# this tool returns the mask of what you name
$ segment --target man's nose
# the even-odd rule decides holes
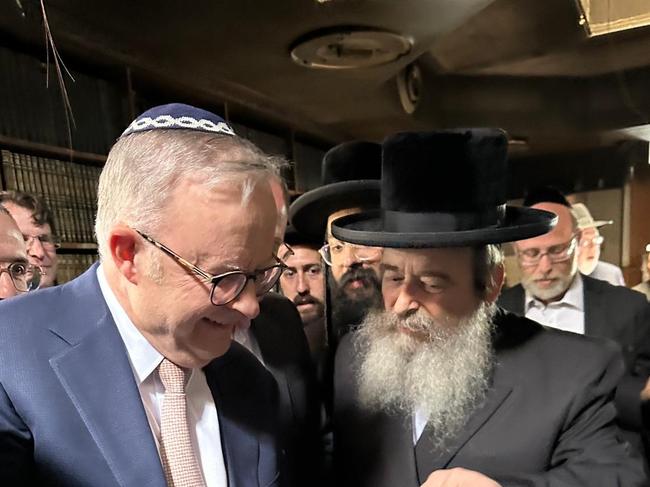
[[[232,303],[231,308],[236,310],[251,320],[258,316],[260,309],[258,296],[256,295],[254,283],[251,278],[247,283],[244,289],[236,299]]]
[[[28,255],[39,260],[43,260],[45,256],[45,250],[42,243],[39,238],[32,237],[27,240],[27,247]]]
[[[310,289],[308,280],[305,274],[301,272],[297,273],[298,278],[297,285],[297,289],[296,289],[299,294],[303,294],[308,293]]]
[[[343,257],[343,263],[344,267],[349,268],[355,266],[360,266],[362,263],[356,255],[355,251],[353,247],[348,245],[343,251],[344,252]]]
[[[542,272],[547,272],[551,270],[553,266],[553,262],[550,257],[548,253],[544,253],[541,257],[538,264],[537,269]]]
[[[418,310],[421,307],[416,295],[416,289],[413,283],[405,282],[400,289],[398,297],[393,306],[392,311],[398,315],[404,315],[410,312]]]

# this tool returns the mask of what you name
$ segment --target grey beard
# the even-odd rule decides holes
[[[573,272],[570,276],[560,275],[556,276],[558,280],[549,288],[542,288],[537,285],[532,277],[522,277],[521,283],[523,288],[531,295],[540,300],[545,301],[550,301],[561,298],[570,286],[575,276]]]
[[[489,385],[493,366],[492,321],[496,306],[482,303],[474,313],[460,320],[457,326],[450,326],[447,319],[438,324],[423,309],[406,318],[401,318],[390,312],[371,311],[355,335],[355,344],[360,357],[360,365],[358,376],[360,405],[372,411],[397,412],[410,418],[416,410],[428,417],[427,425],[431,431],[433,443],[437,448],[442,448],[459,433],[473,411],[484,401]],[[426,335],[425,341],[398,331],[397,324]]]

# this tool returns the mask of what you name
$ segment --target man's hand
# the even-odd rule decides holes
[[[502,486],[493,480],[478,472],[459,468],[435,471],[430,475],[425,483],[420,487],[500,487]]]

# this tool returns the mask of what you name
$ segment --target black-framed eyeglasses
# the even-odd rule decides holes
[[[517,250],[517,256],[521,265],[524,266],[533,266],[538,265],[544,255],[548,256],[552,263],[558,263],[568,260],[574,252],[577,246],[577,236],[574,235],[568,242],[552,246],[544,250],[544,251],[538,248],[531,248],[523,250]]]
[[[213,305],[218,306],[226,305],[236,299],[246,287],[249,280],[253,281],[258,298],[272,289],[287,266],[275,255],[272,256],[277,260],[277,264],[249,273],[241,270],[235,270],[216,275],[212,275],[186,260],[168,247],[142,232],[136,229],[135,231],[147,241],[152,244],[172,258],[179,264],[200,277],[211,286],[210,298]]]
[[[15,289],[20,293],[36,290],[40,285],[43,273],[39,267],[23,262],[18,261],[7,264],[0,264],[0,276],[5,272],[9,275]]]

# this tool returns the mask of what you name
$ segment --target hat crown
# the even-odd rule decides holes
[[[501,129],[465,129],[431,132],[400,133],[387,139],[383,145],[383,172],[381,194],[382,210],[392,212],[423,213],[481,213],[505,205],[507,197],[506,181],[507,171],[507,137]]]
[[[340,144],[329,150],[325,155],[322,162],[321,175],[321,181],[323,185],[348,181],[363,180],[377,180],[381,179],[381,145],[376,143],[363,141],[353,141]]]
[[[572,210],[577,222],[579,228],[586,228],[594,225],[594,220],[591,214],[588,209],[583,203],[577,203],[572,206]]]
[[[402,248],[426,248],[493,244],[530,238],[548,232],[557,220],[554,214],[536,209],[508,207],[506,203],[507,195],[507,137],[501,129],[479,128],[413,133],[401,133],[386,139],[383,144],[383,155],[380,210],[364,212],[336,219],[332,224],[332,234],[340,240],[362,245]]]
[[[578,229],[582,230],[588,228],[596,228],[613,223],[613,220],[594,220],[594,219],[589,210],[583,203],[577,203],[571,206],[571,210],[576,220],[578,227]]]

